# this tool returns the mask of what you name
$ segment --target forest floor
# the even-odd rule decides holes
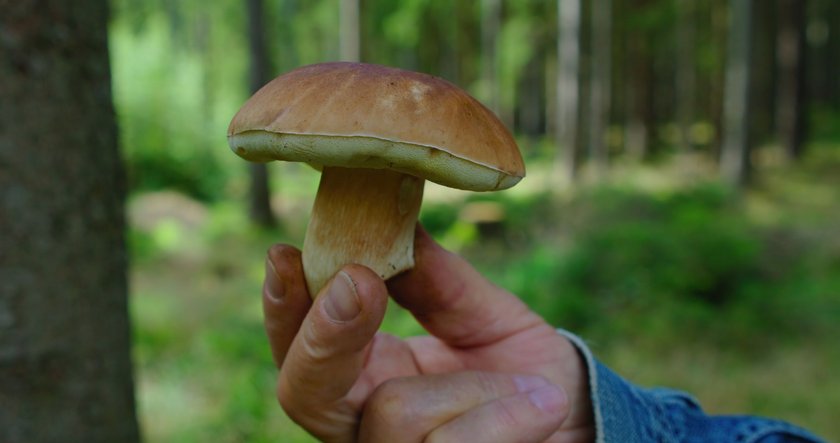
[[[507,197],[471,197],[430,187],[422,219],[431,233],[448,247],[457,250],[498,283],[511,289],[554,324],[574,329],[587,339],[598,357],[626,378],[645,386],[666,386],[691,392],[710,413],[758,414],[787,420],[812,430],[830,441],[840,441],[840,376],[840,229],[840,149],[824,149],[794,169],[767,160],[753,189],[738,197],[714,190],[684,193],[679,189],[703,181],[688,178],[697,167],[686,168],[678,162],[653,168],[620,167],[612,184],[587,185],[585,190],[544,190],[551,170],[537,166],[522,187]],[[206,206],[174,192],[135,195],[130,205],[132,257],[131,287],[140,416],[145,439],[150,442],[314,441],[283,415],[274,398],[275,371],[261,326],[260,291],[265,252],[270,244],[281,241],[300,245],[316,180],[306,175],[310,190],[300,191],[280,182],[279,188],[289,190],[275,203],[283,221],[282,229],[261,232],[250,227],[239,203],[221,202]],[[743,252],[745,262],[728,262],[729,249],[710,263],[729,263],[736,269],[702,268],[740,284],[733,301],[718,301],[719,292],[696,292],[709,300],[680,299],[675,302],[641,298],[637,305],[614,295],[664,287],[697,289],[642,268],[612,271],[611,265],[645,256],[646,247],[668,254],[684,250],[679,234],[708,228],[710,235]],[[409,315],[391,305],[383,328],[403,337],[423,332]],[[479,201],[501,206],[505,222],[472,223],[465,208]],[[594,274],[597,279],[620,275],[621,286],[604,286],[573,265],[593,261],[605,267]],[[629,258],[601,254],[598,241],[624,251],[643,250]],[[624,211],[619,219],[637,230],[610,231],[612,211]],[[607,298],[590,300],[588,293],[571,305],[559,299],[590,290]],[[670,244],[646,233],[647,227],[672,239]],[[760,252],[753,252],[752,240],[764,242]],[[666,211],[661,220],[649,214]],[[731,216],[718,227],[714,221]],[[777,278],[766,285],[759,280]]]

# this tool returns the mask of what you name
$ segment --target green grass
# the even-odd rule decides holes
[[[443,244],[460,252],[497,283],[512,290],[552,323],[583,334],[601,359],[627,378],[643,385],[664,385],[692,392],[709,412],[757,414],[782,418],[804,426],[833,441],[840,440],[840,424],[834,419],[840,404],[840,350],[835,342],[840,333],[840,208],[840,158],[836,149],[821,149],[794,170],[782,166],[766,167],[754,189],[741,196],[705,180],[684,180],[685,172],[674,166],[655,170],[619,169],[620,182],[586,186],[575,192],[545,193],[535,185],[522,192],[439,199],[430,193],[421,216],[425,225]],[[284,415],[274,399],[275,370],[262,329],[260,290],[265,250],[278,240],[300,244],[311,192],[292,189],[283,181],[282,230],[267,232],[250,229],[241,206],[220,201],[189,217],[175,213],[145,221],[130,234],[134,260],[131,279],[140,416],[147,442],[313,441]],[[403,337],[421,332],[411,317],[396,306],[390,306],[384,328]],[[494,204],[506,215],[499,221],[478,225],[468,221],[464,208],[477,201]],[[162,201],[160,195],[144,194],[132,199],[132,219],[138,220]]]

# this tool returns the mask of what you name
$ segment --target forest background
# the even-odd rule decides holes
[[[390,65],[440,76],[468,90],[495,112],[515,134],[529,173],[513,190],[475,195],[428,185],[420,221],[441,244],[465,256],[489,278],[517,294],[551,323],[583,335],[601,360],[636,383],[685,389],[695,395],[710,413],[744,413],[772,416],[800,424],[831,440],[840,440],[840,345],[840,3],[830,0],[478,0],[216,0],[111,0],[107,31],[118,140],[127,174],[128,295],[138,417],[143,438],[151,442],[313,441],[284,415],[274,399],[275,372],[262,328],[260,297],[265,251],[276,241],[301,245],[319,174],[300,164],[248,165],[229,151],[225,138],[227,123],[250,94],[277,74],[320,61],[353,60]],[[391,305],[383,329],[402,336],[424,333],[407,313]]]

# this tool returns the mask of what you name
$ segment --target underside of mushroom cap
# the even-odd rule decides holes
[[[494,191],[512,187],[523,178],[492,167],[458,157],[437,148],[365,137],[346,137],[273,133],[262,131],[249,131],[229,137],[231,148],[240,156],[250,161],[263,162],[275,160],[305,162],[320,170],[324,166],[378,169],[389,169],[423,178],[448,187],[476,191]]]
[[[307,162],[316,167],[329,166],[390,169],[428,179],[447,186],[478,191],[489,191],[507,188],[517,183],[525,174],[523,161],[513,138],[494,114],[458,87],[437,77],[381,66],[356,63],[327,63],[300,68],[280,76],[258,91],[235,116],[228,130],[230,148],[244,158],[255,161],[285,160]]]

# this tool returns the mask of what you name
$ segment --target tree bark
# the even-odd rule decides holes
[[[749,85],[751,89],[750,96],[750,138],[754,144],[761,144],[774,138],[776,133],[777,114],[776,91],[778,67],[776,56],[777,31],[776,2],[772,1],[755,1],[752,6],[751,13],[751,25],[750,72]]]
[[[556,98],[556,124],[558,151],[563,154],[557,156],[558,160],[562,158],[565,171],[563,174],[570,183],[576,182],[579,162],[579,131],[580,91],[581,4],[581,0],[558,0],[558,36],[559,34]]]
[[[608,166],[608,149],[606,145],[606,130],[609,124],[609,114],[611,98],[611,38],[612,34],[611,11],[611,0],[596,0],[593,3],[591,32],[592,54],[590,61],[591,84],[590,88],[589,147],[589,157],[598,176],[603,176]]]
[[[248,10],[250,66],[250,89],[253,94],[268,81],[269,63],[268,52],[265,43],[265,28],[263,18],[264,13],[263,0],[248,0],[247,5]],[[250,182],[249,203],[249,214],[252,222],[263,227],[271,227],[277,224],[271,209],[271,195],[269,185],[269,174],[265,163],[249,163]]]
[[[627,69],[625,100],[626,115],[625,140],[625,148],[629,156],[637,160],[645,160],[652,154],[655,135],[656,116],[654,98],[654,68],[653,53],[647,33],[632,28],[627,36],[625,62]],[[628,7],[637,14],[641,10],[651,7],[649,0],[633,0]]]
[[[826,1],[827,16],[827,40],[824,44],[825,50],[827,55],[824,59],[825,63],[825,87],[824,92],[826,103],[836,111],[840,111],[840,86],[837,81],[831,80],[840,77],[840,4],[835,1]]]
[[[117,146],[117,132],[111,96],[107,38],[108,1],[0,0],[0,141],[0,441],[7,443],[52,442],[138,442],[130,351],[130,328],[127,310],[127,261],[124,234],[124,173]]]
[[[709,146],[709,154],[718,161],[723,157],[725,96],[726,80],[726,58],[727,34],[729,27],[729,13],[727,5],[730,0],[715,0],[703,4],[706,13],[708,33],[706,35],[714,49],[715,58],[722,61],[715,64],[713,69],[707,71],[705,78],[708,82],[708,94],[704,94],[707,101],[706,109],[713,131]]]
[[[693,123],[696,106],[695,92],[696,88],[695,49],[696,42],[695,33],[695,10],[696,0],[679,0],[678,5],[679,16],[677,30],[677,53],[676,80],[677,112],[680,136],[680,151],[687,152],[693,149],[693,144],[691,133],[691,127]]]
[[[482,78],[487,89],[487,105],[497,116],[504,117],[501,108],[501,92],[499,86],[497,49],[497,40],[501,25],[501,0],[481,0],[481,60]]]
[[[779,140],[789,161],[794,161],[802,157],[807,112],[805,86],[806,71],[805,18],[805,0],[779,0],[776,52],[778,76],[777,89],[777,107],[776,124]]]
[[[750,84],[751,26],[752,0],[730,0],[730,12],[724,92],[724,130],[723,149],[721,161],[721,173],[725,180],[736,186],[742,186],[748,181],[750,169]]]
[[[807,91],[807,103],[827,107],[834,112],[840,112],[840,83],[836,80],[840,75],[840,4],[835,0],[814,0],[808,1],[802,0],[806,4],[807,38],[808,64]]]
[[[535,137],[544,132],[543,112],[545,107],[541,100],[545,96],[544,85],[544,62],[542,47],[535,54],[526,64],[520,85],[521,91],[519,103],[518,118],[520,133],[528,136]]]

